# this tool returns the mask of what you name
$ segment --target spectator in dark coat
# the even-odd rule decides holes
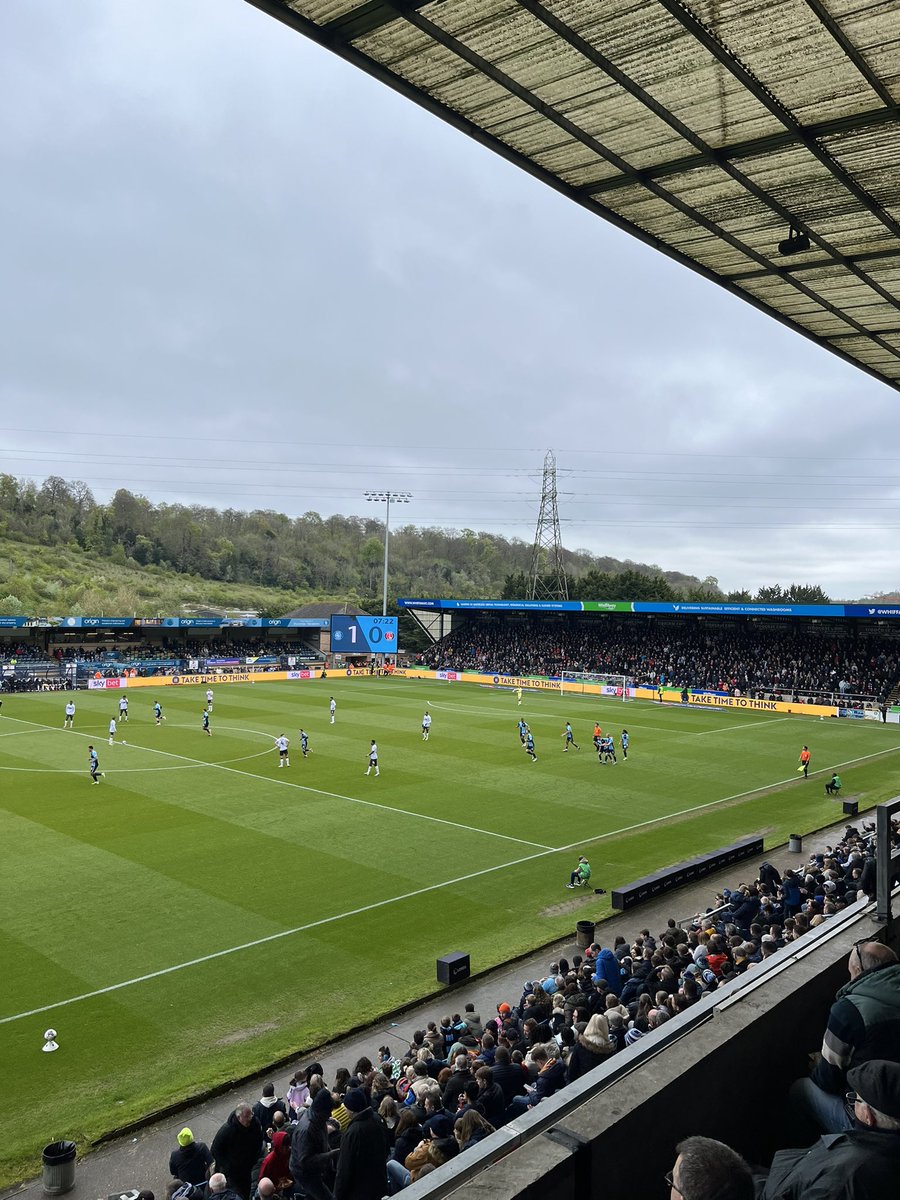
[[[473,1078],[470,1068],[468,1055],[464,1052],[458,1054],[453,1063],[453,1074],[443,1090],[442,1098],[443,1106],[450,1113],[456,1113],[458,1098],[465,1088],[466,1083]]]
[[[213,1157],[205,1143],[195,1141],[191,1130],[185,1126],[178,1134],[178,1148],[170,1155],[169,1170],[173,1177],[189,1184],[205,1184],[209,1178]]]
[[[487,1121],[496,1128],[502,1123],[502,1117],[508,1102],[505,1098],[502,1088],[493,1080],[493,1069],[488,1066],[482,1066],[476,1072],[475,1077],[479,1088],[478,1103],[478,1108]]]
[[[583,1033],[577,1039],[567,1064],[566,1081],[570,1083],[606,1062],[615,1050],[615,1045],[610,1041],[608,1024],[606,1016],[601,1014],[594,1014],[590,1019]]]
[[[251,1190],[251,1172],[261,1155],[263,1147],[263,1132],[247,1103],[240,1103],[217,1132],[212,1143],[211,1150],[218,1171],[225,1174],[229,1186],[246,1200],[250,1200]]]
[[[523,1095],[528,1081],[528,1072],[519,1065],[511,1062],[509,1051],[504,1047],[497,1047],[493,1070],[493,1082],[501,1087],[507,1104],[511,1101],[513,1097]]]
[[[276,1097],[274,1085],[266,1084],[263,1089],[261,1099],[252,1106],[253,1114],[265,1134],[273,1125],[273,1119],[276,1111],[287,1113],[287,1101]]]
[[[388,1188],[386,1165],[388,1149],[388,1137],[382,1122],[372,1109],[363,1089],[352,1089],[344,1096],[344,1105],[353,1115],[341,1141],[334,1195],[336,1200],[381,1200]]]
[[[290,1172],[296,1188],[311,1200],[332,1200],[333,1194],[328,1183],[331,1165],[337,1157],[338,1152],[330,1148],[327,1121],[333,1109],[333,1097],[327,1089],[321,1089],[315,1096],[310,1107],[302,1115],[293,1133],[290,1157]]]

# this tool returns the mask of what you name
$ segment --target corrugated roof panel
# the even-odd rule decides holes
[[[707,11],[705,23],[740,60],[798,120],[808,124],[833,116],[862,111],[879,105],[878,97],[805,0],[706,0],[702,5],[694,5],[695,12]]]
[[[596,6],[586,5],[580,0],[563,0],[551,6],[554,14],[609,59],[622,72],[715,148],[734,140],[747,140],[780,130],[782,125],[724,68],[654,0],[616,0]]]
[[[359,0],[287,0],[286,7],[311,20],[320,25],[325,24],[356,10],[360,7]]]
[[[543,178],[572,190],[573,196],[822,341],[894,384],[900,377],[899,345],[877,331],[900,328],[900,117],[886,96],[900,97],[900,0],[597,0],[452,0],[400,7],[380,0],[248,0],[290,24],[293,11],[328,28],[294,25]],[[812,245],[800,255],[782,256],[777,247],[793,225],[808,229]],[[600,185],[594,196],[578,190]]]
[[[828,0],[827,8],[872,70],[881,80],[892,94],[895,101],[900,102],[900,29],[898,25],[898,6],[896,0],[868,0],[864,3],[854,0]]]
[[[847,171],[900,223],[900,119],[873,128],[822,139],[823,143],[842,168]],[[896,50],[900,56],[900,41]]]

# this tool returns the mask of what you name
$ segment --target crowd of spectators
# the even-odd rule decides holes
[[[43,675],[48,676],[53,674],[62,675],[78,666],[95,667],[105,676],[114,676],[124,669],[133,670],[140,676],[159,674],[185,674],[205,672],[211,659],[215,670],[215,660],[230,661],[237,666],[253,665],[260,670],[283,670],[289,656],[308,662],[322,656],[306,642],[291,641],[212,639],[185,642],[179,645],[120,644],[112,646],[81,646],[69,644],[44,650],[29,646],[0,646],[0,662],[15,667],[17,675],[24,676],[23,668],[31,667],[32,673],[39,664],[44,664]],[[269,659],[266,663],[255,662],[261,658]],[[35,683],[33,688],[39,688],[43,684]]]
[[[375,1053],[327,1073],[318,1061],[295,1073],[281,1094],[269,1083],[255,1105],[239,1104],[207,1147],[184,1128],[171,1157],[169,1196],[190,1199],[218,1195],[227,1200],[303,1195],[313,1200],[381,1200],[466,1152],[498,1128],[631,1047],[738,976],[751,971],[862,896],[874,896],[874,828],[848,826],[839,842],[794,871],[763,862],[756,879],[716,895],[714,907],[684,923],[673,919],[655,936],[645,927],[631,941],[620,935],[606,948],[596,942],[570,960],[555,960],[542,978],[525,980],[520,994],[497,1001],[493,1014],[483,1016],[468,1002],[462,1012],[435,1018],[415,1033],[409,1046],[380,1045]],[[685,1178],[690,1174],[691,1154],[705,1149],[694,1145],[678,1152]],[[705,1150],[727,1162],[742,1161],[724,1146],[721,1151]],[[844,1087],[845,1072],[835,1084]]]
[[[634,617],[628,619],[558,622],[531,619],[503,622],[472,618],[426,651],[421,660],[431,668],[517,675],[558,675],[563,672],[588,672],[622,675],[644,684],[708,689],[762,698],[822,693],[880,698],[888,695],[900,676],[900,640],[883,635],[836,636],[827,632],[802,632],[792,625],[740,627],[717,625],[662,623]]]

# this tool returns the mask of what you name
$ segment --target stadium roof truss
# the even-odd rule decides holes
[[[358,66],[582,205],[900,391],[900,0],[420,0],[391,4],[376,0],[247,0]],[[778,251],[788,240],[790,256]]]

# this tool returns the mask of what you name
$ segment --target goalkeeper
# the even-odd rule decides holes
[[[585,886],[589,883],[591,876],[591,868],[587,858],[580,855],[577,867],[571,872],[570,881],[565,887],[572,889],[579,886]]]

